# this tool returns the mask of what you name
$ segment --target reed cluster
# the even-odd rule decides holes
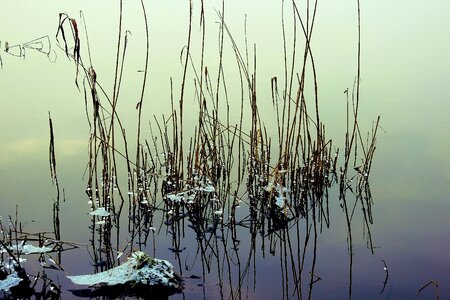
[[[193,2],[189,1],[189,19],[187,40],[182,52],[183,72],[178,94],[171,78],[171,114],[160,118],[155,116],[150,124],[151,136],[142,137],[142,109],[151,99],[144,99],[149,69],[149,39],[146,9],[142,0],[142,18],[146,33],[146,53],[139,101],[137,106],[136,141],[131,142],[118,110],[122,80],[127,80],[124,71],[129,35],[122,24],[123,10],[121,0],[113,88],[109,93],[102,86],[94,68],[90,52],[86,22],[82,13],[77,19],[60,13],[57,35],[58,45],[75,66],[75,84],[83,93],[90,132],[86,173],[87,182],[86,193],[92,209],[91,236],[91,254],[97,272],[120,264],[121,253],[152,248],[156,252],[155,235],[165,231],[172,240],[172,247],[180,272],[191,270],[200,256],[204,279],[213,269],[218,271],[221,295],[228,292],[232,298],[240,298],[245,280],[256,276],[256,270],[257,244],[260,243],[263,255],[279,255],[282,272],[284,297],[289,298],[294,293],[299,299],[306,294],[311,299],[314,283],[321,279],[315,272],[318,233],[330,225],[330,187],[339,185],[339,201],[348,226],[349,253],[352,258],[352,220],[357,207],[362,210],[369,248],[373,250],[370,233],[372,200],[368,180],[375,151],[379,117],[374,124],[372,131],[364,139],[358,122],[360,69],[360,51],[358,39],[358,70],[352,90],[348,91],[344,157],[326,134],[326,126],[320,118],[317,78],[311,40],[316,19],[317,3],[300,8],[294,2],[289,7],[294,18],[293,56],[288,55],[284,12],[282,18],[284,54],[284,78],[273,77],[270,81],[273,115],[265,116],[260,113],[260,97],[258,89],[257,47],[239,47],[227,25],[223,8],[216,16],[220,25],[218,71],[212,75],[205,62],[205,36],[206,28],[204,3],[200,0],[200,60],[195,62],[191,55],[193,19]],[[241,99],[229,101],[223,59],[228,44],[236,61]],[[57,199],[54,206],[55,240],[60,240],[58,213],[60,192],[57,180],[52,123],[49,117],[51,131],[50,160],[52,179],[56,185]],[[186,87],[191,81],[194,85],[197,116],[197,124],[185,124]],[[183,239],[186,235],[195,237],[198,250],[190,252],[196,258],[189,263],[184,255]],[[249,240],[250,250],[244,255],[238,250],[242,238]],[[276,135],[272,136],[267,126],[273,127],[272,119],[276,120]],[[125,244],[121,238],[125,226],[128,233]],[[231,114],[239,116],[239,122],[231,123]],[[193,80],[188,79],[188,69],[194,76]],[[351,265],[350,259],[350,296],[351,292]],[[312,94],[305,91],[312,86]],[[283,2],[283,13],[288,5]]]

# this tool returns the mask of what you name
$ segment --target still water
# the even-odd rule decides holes
[[[165,212],[156,211],[154,222],[155,229],[145,249],[150,255],[171,261],[185,280],[184,293],[173,295],[170,299],[300,299],[348,299],[351,290],[352,299],[413,299],[421,288],[432,280],[440,284],[437,290],[433,284],[420,291],[418,299],[435,299],[437,291],[442,299],[450,298],[450,202],[449,114],[450,41],[446,36],[450,23],[446,15],[450,5],[445,1],[435,1],[433,6],[420,3],[379,1],[375,3],[361,3],[361,73],[359,122],[364,138],[379,114],[381,121],[369,182],[373,203],[370,229],[374,253],[367,247],[367,233],[361,208],[357,205],[352,222],[351,286],[347,223],[337,185],[329,190],[329,229],[324,224],[314,247],[311,241],[304,250],[308,225],[304,219],[289,224],[288,237],[281,231],[270,234],[253,233],[244,222],[235,228],[226,228],[213,236],[210,247],[199,249],[197,235],[187,220],[177,239],[167,222]],[[110,95],[113,88],[120,3],[79,1],[49,1],[45,4],[16,1],[3,5],[0,15],[1,68],[0,73],[0,214],[4,221],[17,212],[26,232],[53,231],[52,206],[56,196],[50,177],[48,154],[49,142],[48,111],[53,119],[58,179],[66,201],[60,203],[61,239],[87,245],[62,254],[63,271],[48,270],[48,277],[62,285],[62,299],[76,298],[69,290],[77,289],[65,276],[93,272],[93,262],[88,253],[91,235],[86,170],[90,129],[86,116],[83,91],[75,86],[75,65],[56,44],[59,13],[64,12],[78,20],[81,39],[82,23],[79,11],[83,11],[89,38],[92,62],[100,82]],[[281,80],[285,76],[282,31],[283,13],[287,40],[287,54],[292,56],[293,17],[292,6],[281,1],[262,4],[258,1],[228,2],[213,1],[205,5],[205,64],[216,81],[220,44],[220,18],[216,11],[224,12],[226,24],[240,50],[244,52],[246,35],[252,60],[256,44],[258,76],[257,83],[259,113],[264,116],[269,136],[277,135],[271,92],[271,78],[276,76]],[[343,154],[346,126],[346,89],[352,90],[357,70],[357,3],[349,2],[339,4],[319,3],[311,43],[316,68],[321,119],[326,127],[327,137],[333,139],[333,151],[338,147]],[[189,3],[147,1],[146,5],[150,40],[149,74],[142,110],[142,139],[152,136],[148,124],[163,115],[170,115],[171,77],[177,102],[183,75],[183,47],[188,43]],[[145,29],[140,2],[123,1],[123,31],[129,30],[123,81],[117,107],[130,141],[135,141],[137,110],[145,61]],[[230,39],[225,35],[223,66],[231,112],[231,123],[239,122],[240,90],[239,72]],[[188,68],[183,132],[188,137],[197,120],[195,80],[198,75]],[[193,1],[192,58],[198,69],[201,53],[200,1]],[[42,42],[48,55],[30,48],[11,54],[4,52],[6,41],[9,46],[20,45],[47,36]],[[126,213],[122,218],[119,243],[122,250],[130,240]],[[298,41],[297,70],[301,67],[304,44]],[[41,269],[28,258],[27,272],[36,274]],[[300,13],[306,21],[306,6],[298,4]],[[301,254],[305,254],[303,273],[299,276]],[[301,26],[296,19],[298,39],[302,41]],[[313,101],[311,84],[307,93],[307,101]],[[242,221],[249,212],[236,212]],[[126,171],[122,168],[123,182],[126,187]],[[87,64],[86,47],[82,50]],[[314,276],[309,275],[314,263]],[[310,291],[310,279],[315,280]]]

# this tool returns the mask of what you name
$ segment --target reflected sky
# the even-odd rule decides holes
[[[370,130],[372,120],[381,114],[381,124],[371,177],[371,186],[375,204],[375,224],[373,229],[378,250],[376,258],[359,259],[357,266],[367,260],[377,266],[381,257],[388,260],[396,285],[388,288],[408,291],[410,295],[431,278],[448,283],[450,275],[442,266],[448,266],[448,245],[450,206],[450,145],[449,140],[450,84],[450,42],[448,38],[450,2],[441,0],[430,3],[415,1],[375,1],[362,4],[362,68],[360,121],[364,131]],[[36,219],[43,229],[50,223],[45,217],[51,210],[52,190],[48,165],[48,111],[51,111],[55,132],[58,170],[68,201],[64,216],[73,223],[88,210],[84,193],[85,184],[82,179],[85,168],[89,130],[85,115],[83,97],[74,84],[75,77],[73,65],[60,49],[54,48],[58,58],[53,64],[46,56],[27,50],[25,59],[11,56],[3,52],[6,40],[11,45],[24,43],[47,34],[53,43],[60,11],[78,18],[79,9],[83,10],[87,22],[94,66],[107,91],[112,89],[118,8],[109,1],[60,1],[32,2],[19,0],[4,4],[0,13],[0,37],[3,68],[0,73],[0,215],[13,214],[17,203],[24,219]],[[324,123],[328,124],[328,135],[339,143],[345,129],[345,90],[352,87],[356,71],[356,4],[351,1],[343,3],[319,3],[317,19],[312,45],[318,72],[320,109]],[[150,78],[143,111],[145,122],[170,110],[170,76],[176,85],[181,81],[182,67],[179,57],[186,40],[188,16],[188,1],[147,1],[150,24]],[[244,21],[247,14],[248,43],[257,45],[258,71],[261,101],[267,101],[267,106],[261,108],[261,114],[271,115],[270,78],[274,76],[283,77],[283,51],[280,27],[281,1],[266,3],[259,1],[226,1],[225,19],[238,44],[244,46]],[[144,42],[141,10],[137,2],[124,1],[124,22],[131,33],[124,86],[119,106],[126,125],[133,133],[135,126],[136,106],[140,90],[135,86],[142,81],[143,51]],[[221,1],[208,1],[206,12],[207,31],[206,60],[212,72],[216,71],[218,54],[218,18],[214,9],[221,9]],[[230,99],[239,99],[239,88],[233,88],[236,65],[228,43],[225,63],[230,89]],[[193,33],[193,57],[198,60],[200,32],[196,26]],[[329,238],[345,237],[345,227],[339,223]],[[355,299],[367,286],[355,283]],[[198,2],[194,1],[194,19],[198,19]],[[287,26],[291,24],[292,14],[286,11]],[[442,287],[444,298],[450,294],[448,287]],[[326,264],[329,253],[321,257]],[[187,120],[195,121],[196,116],[188,116]],[[187,108],[196,103],[188,101]],[[343,286],[336,284],[337,291]]]

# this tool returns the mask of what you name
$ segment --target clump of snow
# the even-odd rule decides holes
[[[266,191],[271,192],[273,190],[274,186],[275,186],[273,181],[270,181],[264,188]]]
[[[135,251],[124,263],[119,266],[106,271],[91,275],[66,276],[74,283],[80,285],[87,285],[91,286],[96,285],[105,285],[110,286],[126,284],[138,284],[138,283],[149,286],[161,286],[169,288],[178,289],[180,288],[180,283],[178,277],[174,272],[173,267],[168,261],[157,259],[153,259],[143,252]]]
[[[91,215],[102,217],[106,217],[110,215],[110,211],[109,213],[104,207],[100,207],[95,210],[89,213]]]
[[[193,201],[193,200],[195,197],[195,193],[193,193],[190,191],[184,191],[186,192],[182,192],[174,194],[169,194],[167,195],[167,199],[173,202],[188,202]]]
[[[196,190],[202,191],[207,193],[211,193],[215,191],[215,189],[213,185],[209,184],[208,185],[200,186],[202,187],[197,187]]]
[[[14,268],[27,261],[27,259],[20,257],[18,260],[19,263],[17,263],[17,261],[11,257],[9,257],[9,261],[0,262],[0,275],[2,271],[2,268],[4,272],[7,270],[13,270],[14,272]]]
[[[267,192],[274,193],[275,205],[279,207],[280,208],[285,208],[287,199],[285,195],[285,194],[290,192],[289,188],[285,187],[278,183],[275,184],[274,181],[271,181],[264,188]]]
[[[175,193],[170,193],[165,196],[168,201],[180,203],[193,204],[197,195],[200,193],[214,193],[216,190],[212,182],[208,177],[204,176],[195,176],[194,181],[196,184],[195,188],[190,185],[186,185],[187,190]],[[172,184],[169,180],[166,184],[170,185]]]
[[[26,243],[22,240],[19,244],[8,247],[8,250],[14,251],[21,254],[39,254],[51,252],[54,249],[46,246],[41,247],[37,247],[31,244]],[[2,248],[0,248],[1,252],[7,252],[7,250]]]
[[[18,276],[17,272],[14,272],[10,274],[3,280],[0,280],[0,291],[7,292],[9,292],[10,289],[16,286],[18,286],[23,279]]]
[[[275,199],[275,205],[276,205],[280,208],[284,208],[286,204],[286,197],[282,196],[276,196]]]

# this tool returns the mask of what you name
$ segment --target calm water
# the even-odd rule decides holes
[[[375,3],[362,3],[362,59],[360,124],[364,132],[369,131],[373,120],[380,114],[382,130],[378,132],[377,147],[370,177],[374,224],[370,227],[375,250],[373,255],[366,246],[361,210],[358,205],[353,222],[353,238],[352,291],[353,299],[413,299],[420,288],[432,280],[438,281],[441,299],[450,298],[450,201],[449,114],[450,40],[446,37],[450,24],[446,14],[450,8],[446,1],[434,1],[433,6],[420,3],[379,1]],[[52,1],[46,4],[15,1],[2,6],[0,14],[0,35],[2,68],[0,72],[0,213],[4,220],[18,208],[19,218],[30,232],[52,230],[52,202],[56,195],[51,183],[48,161],[48,110],[53,118],[60,185],[64,188],[66,201],[61,204],[61,239],[88,244],[90,236],[85,171],[89,130],[85,115],[83,96],[76,88],[74,66],[56,46],[55,39],[59,12],[65,12],[78,19],[81,8],[86,18],[94,67],[106,90],[112,90],[119,5],[104,1],[94,4],[87,1]],[[292,227],[290,237],[294,244],[291,253],[279,245],[286,237],[274,235],[272,240],[258,235],[253,239],[245,226],[237,227],[238,251],[234,251],[231,236],[213,240],[214,246],[206,252],[211,269],[204,279],[187,278],[183,294],[174,295],[173,299],[209,299],[232,298],[267,299],[298,298],[294,291],[290,253],[297,257],[297,240],[304,241],[305,224],[299,221],[300,235]],[[319,3],[312,44],[318,74],[320,109],[329,137],[342,150],[345,130],[345,90],[352,87],[356,72],[356,2],[342,4]],[[150,30],[150,73],[143,109],[144,137],[151,136],[147,124],[154,116],[170,113],[170,77],[174,77],[174,91],[178,94],[183,69],[179,57],[187,38],[188,3],[149,1],[147,5]],[[226,22],[239,46],[244,45],[244,22],[246,14],[248,43],[257,45],[259,106],[263,115],[273,115],[270,92],[270,78],[284,76],[281,31],[281,3],[264,4],[254,1],[227,1],[225,8]],[[313,285],[312,299],[349,299],[349,260],[345,216],[339,204],[337,191],[333,188],[330,192],[330,226],[318,235],[314,273],[322,278]],[[144,28],[139,4],[124,0],[124,28],[131,32],[119,107],[124,124],[131,136],[136,127],[136,104],[139,98],[144,60]],[[187,226],[179,246],[186,249],[177,255],[167,249],[175,246],[168,228],[155,221],[157,232],[146,250],[152,255],[172,262],[178,272],[202,277],[204,262],[198,253],[195,233]],[[76,288],[63,276],[93,272],[86,246],[63,255],[64,272],[49,271],[49,276],[63,285],[63,300],[75,297],[66,290]],[[219,27],[215,8],[221,10],[221,2],[214,1],[205,7],[207,35],[205,60],[211,73],[217,72]],[[53,46],[50,59],[34,50],[26,50],[25,58],[15,57],[3,52],[6,40],[11,45],[21,44],[46,35]],[[229,41],[225,43],[224,68],[231,105],[239,105],[239,83],[234,56]],[[198,25],[200,3],[194,1],[193,60],[199,60],[201,34]],[[313,251],[309,243],[301,288],[306,299]],[[197,116],[190,111],[195,102],[187,99],[185,124],[196,122]],[[287,4],[285,9],[287,34],[292,33],[292,12]],[[434,287],[428,286],[417,299],[435,299]],[[122,226],[122,247],[128,241],[126,226]],[[30,261],[27,271],[37,273],[40,269]],[[386,262],[389,272],[388,282],[383,286],[386,274],[382,260]],[[195,96],[192,83],[186,93],[187,98]],[[188,71],[188,82],[193,83],[195,75]]]

